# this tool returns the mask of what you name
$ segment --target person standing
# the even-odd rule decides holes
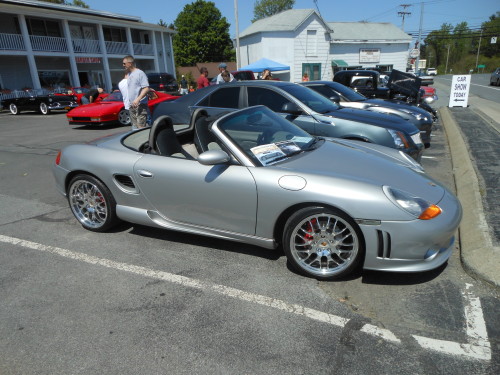
[[[309,78],[308,73],[304,73],[302,79],[303,82],[308,82],[309,80]]]
[[[207,87],[209,86],[209,82],[207,78],[208,74],[208,69],[205,67],[201,67],[200,70],[200,76],[197,81],[197,87],[198,89],[202,88]]]
[[[146,127],[148,114],[148,101],[149,83],[146,74],[141,70],[137,68],[133,56],[128,55],[123,58],[123,65],[125,70],[128,75],[127,82],[127,92],[128,96],[127,100],[129,104],[129,112],[131,121],[132,129],[137,129]]]
[[[180,95],[184,95],[188,94],[188,84],[187,80],[186,80],[184,75],[182,75],[182,78],[180,82],[180,91],[179,89]]]
[[[269,69],[265,69],[263,72],[262,76],[261,77],[262,80],[273,80],[272,75]]]
[[[225,63],[220,63],[218,67],[220,73],[219,74],[217,77],[216,82],[216,84],[226,83],[227,82],[231,82],[235,81],[235,79],[233,75],[227,71],[227,64]],[[229,81],[224,80],[222,74],[224,72],[228,72],[229,76]]]
[[[89,90],[83,97],[82,95],[81,102],[83,104],[88,104],[92,103],[98,98],[99,94],[103,93],[104,91],[102,88],[98,87],[99,88]]]

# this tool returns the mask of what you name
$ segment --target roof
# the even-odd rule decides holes
[[[393,24],[389,23],[350,22],[328,22],[328,24],[333,30],[333,42],[338,41],[369,41],[373,42],[374,40],[387,41],[393,40],[402,41],[402,40],[410,42],[412,37]]]
[[[413,38],[391,23],[348,22],[324,22],[325,29],[330,29],[334,31],[331,35],[333,43],[335,41],[371,41],[406,41],[410,42]],[[238,36],[242,38],[253,34],[267,32],[277,32],[296,31],[314,13],[322,23],[323,21],[322,17],[313,9],[290,9],[259,20],[253,23]]]
[[[253,34],[263,32],[286,31],[294,31],[298,29],[307,18],[313,14],[318,14],[312,9],[292,9],[283,11],[272,16],[264,18],[254,22],[239,35],[240,38]]]

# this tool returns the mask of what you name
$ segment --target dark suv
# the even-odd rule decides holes
[[[149,73],[147,75],[150,87],[157,91],[166,93],[174,95],[178,95],[178,84],[173,75],[168,73]]]

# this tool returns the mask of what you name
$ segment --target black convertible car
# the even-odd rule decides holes
[[[34,90],[30,91],[18,91],[7,95],[12,96],[1,100],[2,107],[6,109],[8,108],[13,115],[17,115],[23,111],[38,111],[42,114],[46,115],[50,113],[50,111],[57,110],[69,110],[78,106],[77,100],[76,96],[70,95],[55,94],[45,90]]]

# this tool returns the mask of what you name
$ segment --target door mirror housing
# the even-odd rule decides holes
[[[219,150],[211,150],[201,153],[198,157],[198,162],[203,165],[211,165],[224,164],[230,161],[230,157],[225,151]]]

